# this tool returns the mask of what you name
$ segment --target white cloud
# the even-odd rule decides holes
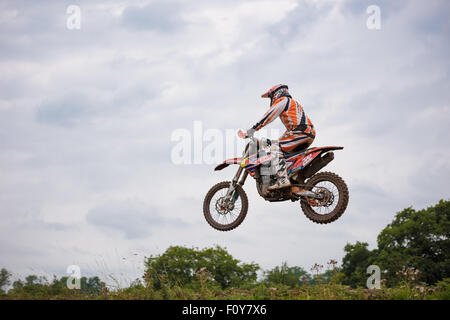
[[[308,268],[316,262],[324,263],[330,258],[341,259],[345,243],[361,240],[375,246],[377,233],[392,219],[395,212],[411,205],[421,208],[448,196],[446,188],[450,178],[449,153],[444,144],[449,138],[449,23],[447,18],[450,7],[444,0],[430,4],[412,0],[399,4],[380,1],[382,22],[380,31],[366,29],[366,3],[358,1],[206,1],[194,2],[178,1],[163,5],[156,1],[81,2],[82,29],[70,31],[65,28],[66,8],[63,2],[30,3],[13,1],[1,4],[0,97],[0,243],[0,260],[14,272],[30,272],[22,266],[63,274],[67,265],[78,262],[91,272],[106,272],[105,261],[132,278],[139,271],[119,257],[138,250],[142,255],[160,253],[169,245],[208,246],[215,244],[226,246],[239,260],[260,262],[265,269],[286,261]],[[281,82],[289,84],[292,94],[300,101],[318,129],[315,145],[344,145],[327,169],[338,173],[349,183],[350,202],[346,213],[334,224],[323,226],[315,225],[304,217],[297,203],[268,203],[259,198],[250,178],[245,186],[250,202],[249,214],[242,225],[231,233],[219,233],[208,226],[202,216],[202,200],[210,186],[219,181],[232,179],[233,167],[216,173],[207,165],[175,166],[170,162],[171,132],[179,128],[192,129],[193,121],[202,120],[205,129],[249,128],[267,110],[267,101],[260,100],[259,95],[273,85]],[[169,9],[173,16],[157,20],[154,14]],[[144,203],[138,211],[131,204],[121,211],[121,203]],[[115,212],[111,226],[104,227],[109,212]],[[281,128],[279,121],[270,127]],[[102,263],[95,262],[101,254]]]

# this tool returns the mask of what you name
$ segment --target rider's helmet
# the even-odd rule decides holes
[[[279,85],[274,86],[265,93],[261,95],[261,97],[266,98],[270,98],[271,100],[271,106],[275,100],[276,101],[279,98],[284,95],[289,95],[288,88],[288,86],[283,84],[279,84]]]

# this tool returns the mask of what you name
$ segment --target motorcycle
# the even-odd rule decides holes
[[[248,209],[248,199],[243,187],[248,175],[254,178],[259,195],[269,202],[288,201],[299,201],[302,211],[311,221],[321,224],[325,224],[335,221],[345,212],[349,199],[349,192],[345,181],[335,173],[329,172],[318,172],[334,159],[334,150],[343,150],[341,146],[314,147],[284,156],[287,168],[287,174],[292,186],[282,189],[268,190],[269,186],[275,183],[276,177],[273,167],[274,151],[269,140],[265,139],[260,140],[252,136],[248,136],[250,140],[246,145],[242,157],[228,159],[215,167],[215,171],[221,170],[232,164],[240,165],[232,181],[223,181],[213,186],[206,195],[203,204],[204,217],[210,226],[221,231],[229,231],[240,225],[246,217]]]

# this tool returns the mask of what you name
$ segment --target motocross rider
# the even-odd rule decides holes
[[[267,188],[267,190],[272,190],[284,188],[291,186],[289,179],[287,177],[287,169],[285,159],[290,154],[296,153],[305,149],[312,144],[316,134],[314,127],[309,118],[305,113],[303,107],[289,94],[287,85],[280,84],[273,87],[260,96],[263,98],[270,98],[270,108],[256,124],[245,133],[239,130],[238,134],[242,139],[252,135],[257,131],[271,122],[279,116],[286,129],[285,133],[277,140],[272,141],[273,162],[275,166],[277,180],[275,184]]]

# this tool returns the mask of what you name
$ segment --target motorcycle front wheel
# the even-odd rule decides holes
[[[235,228],[241,224],[245,218],[248,210],[248,199],[245,192],[241,186],[237,185],[233,195],[232,196],[234,201],[231,201],[225,197],[231,182],[225,181],[215,185],[209,190],[204,199],[203,206],[204,217],[210,226],[220,231],[229,231]]]

